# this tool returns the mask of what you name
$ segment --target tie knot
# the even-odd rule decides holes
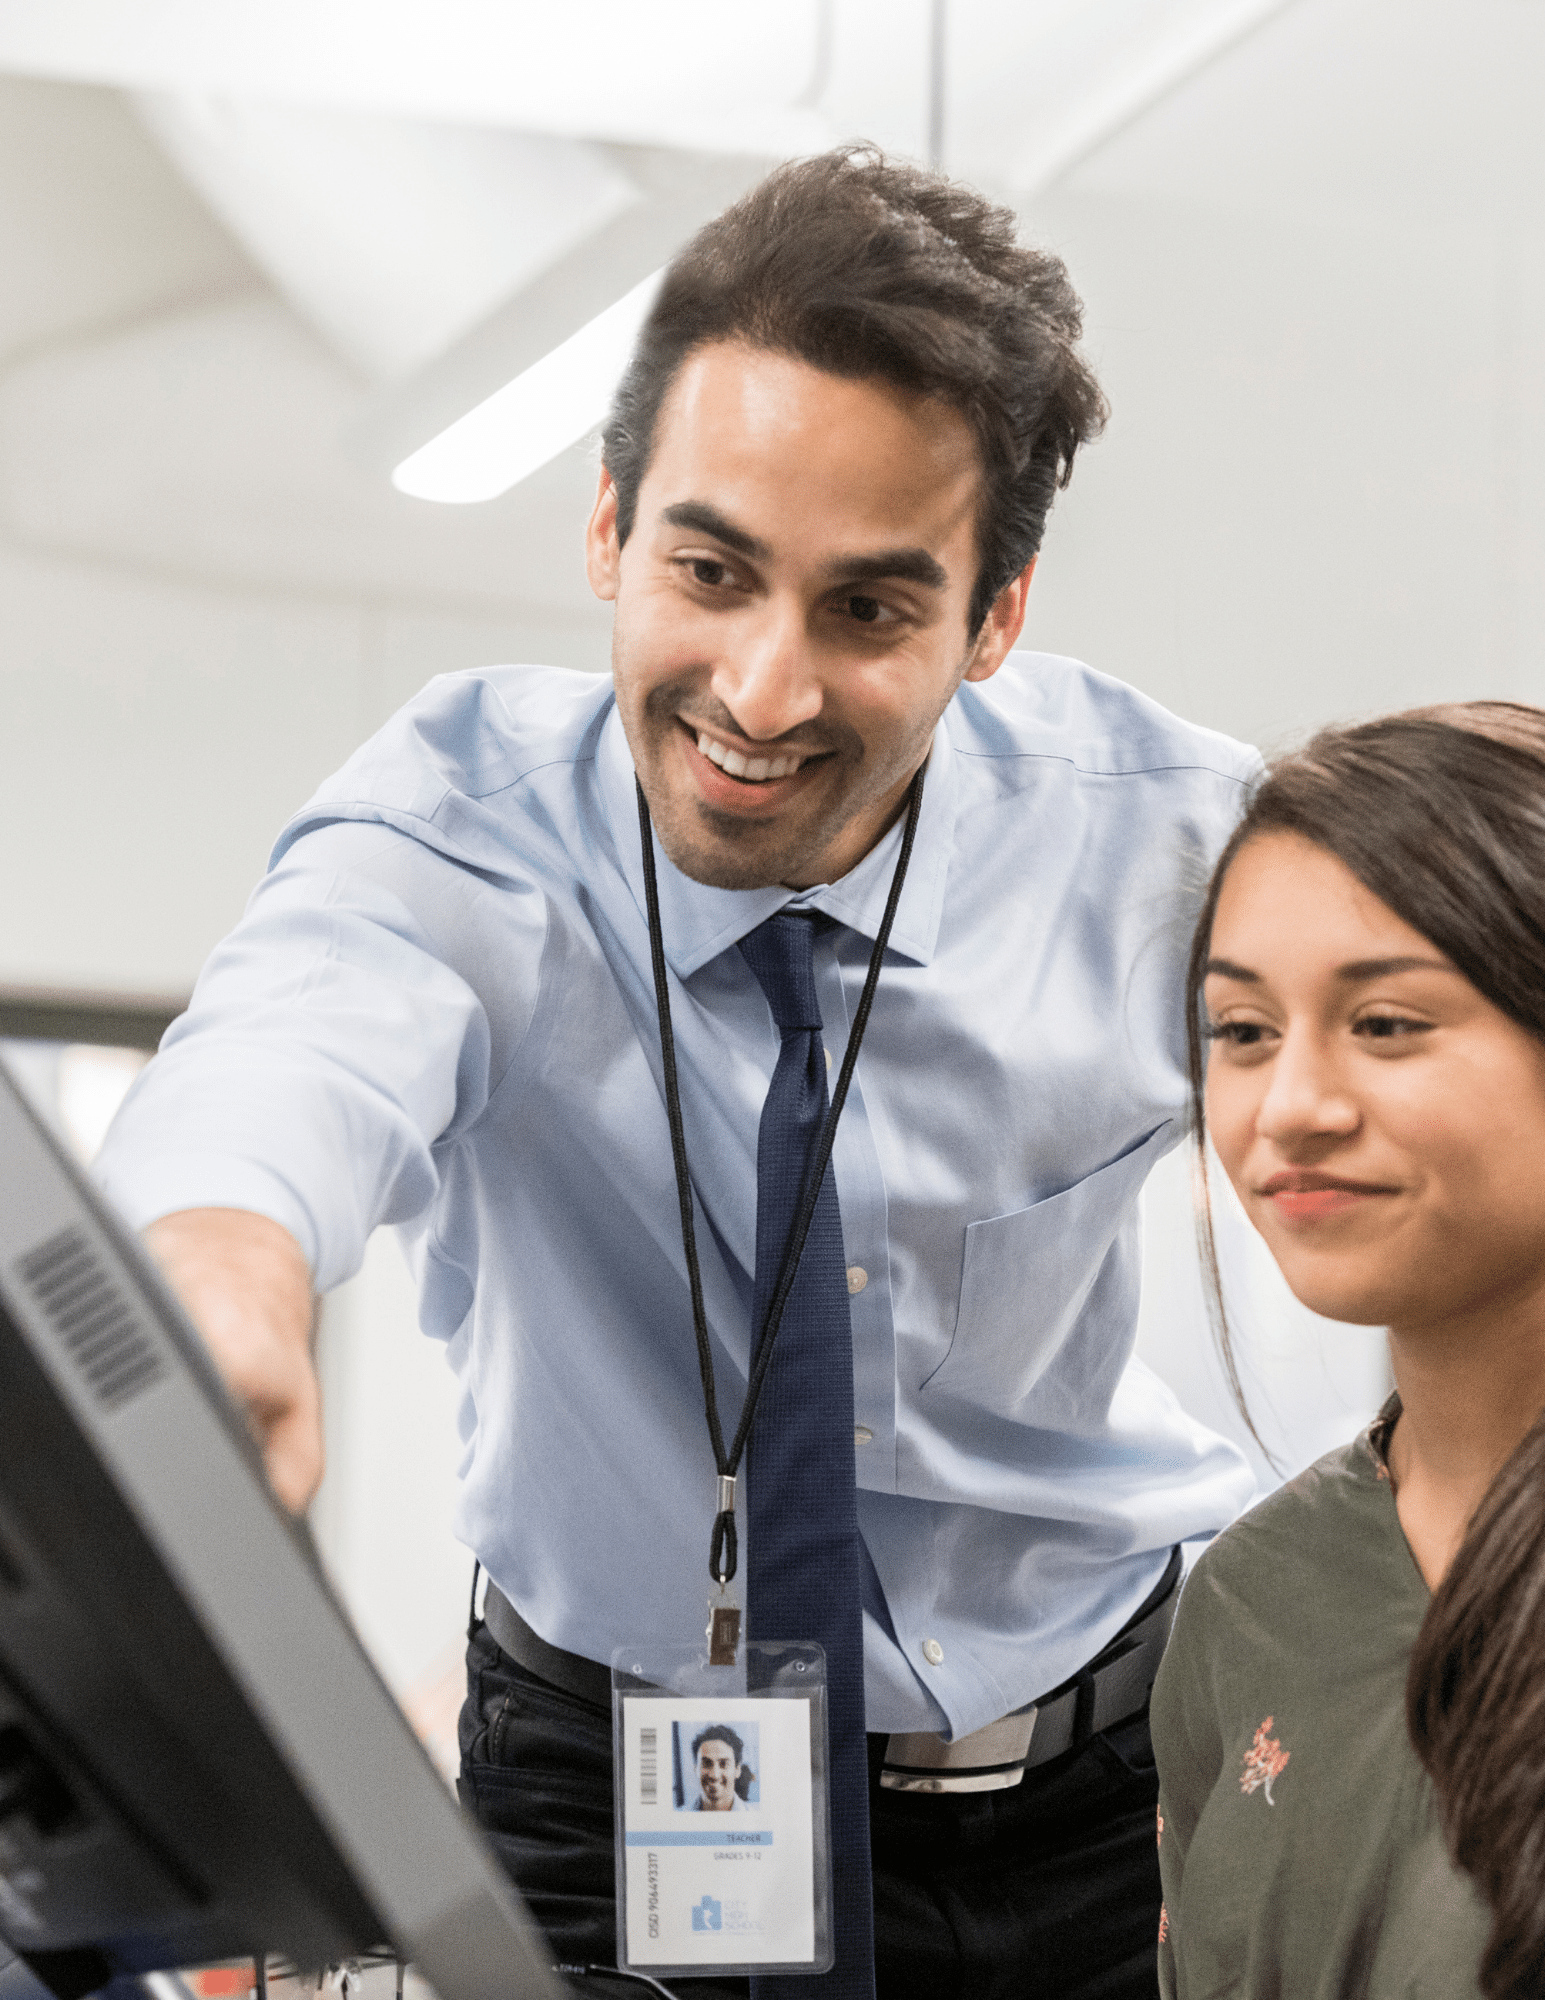
[[[812,915],[783,911],[771,917],[740,940],[739,950],[761,986],[777,1026],[782,1033],[820,1031],[822,1024],[813,970],[813,945],[817,919]]]

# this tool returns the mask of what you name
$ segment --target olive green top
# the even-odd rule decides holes
[[[1165,1904],[1160,1927],[1160,1986],[1169,2000],[1474,2000],[1489,1917],[1483,1900],[1447,1856],[1429,1782],[1408,1740],[1404,1695],[1408,1658],[1430,1596],[1400,1528],[1383,1453],[1396,1402],[1355,1443],[1331,1453],[1241,1519],[1206,1550],[1185,1585],[1152,1701],[1152,1729],[1160,1776],[1159,1856]]]

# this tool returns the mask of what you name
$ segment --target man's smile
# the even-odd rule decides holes
[[[748,756],[718,740],[707,731],[698,729],[696,741],[699,752],[731,776],[749,783],[759,784],[793,775],[806,760],[805,755],[797,752],[784,752],[770,757],[757,755]]]
[[[758,745],[743,738],[734,739],[685,716],[677,716],[678,733],[700,801],[711,810],[752,815],[758,819],[780,807],[809,784],[815,771],[831,761],[832,751],[786,744]]]

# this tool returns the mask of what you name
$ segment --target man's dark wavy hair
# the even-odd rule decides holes
[[[1017,242],[1014,212],[937,173],[889,160],[874,147],[852,146],[783,165],[699,232],[671,264],[614,401],[603,435],[603,460],[618,490],[618,542],[630,534],[662,404],[687,355],[707,343],[735,340],[791,356],[841,377],[879,380],[951,403],[970,422],[985,471],[978,534],[979,567],[967,621],[974,638],[998,594],[1038,552],[1054,494],[1070,477],[1075,452],[1102,427],[1108,411],[1098,383],[1077,350],[1083,311],[1060,258]]]
[[[731,1750],[738,1765],[744,1761],[744,1741],[737,1732],[728,1726],[710,1725],[701,1730],[693,1739],[691,1746],[693,1757],[697,1757],[704,1743],[713,1740],[723,1741]]]

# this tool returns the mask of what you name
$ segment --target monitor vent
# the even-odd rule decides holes
[[[20,1260],[20,1272],[97,1399],[109,1410],[117,1410],[161,1377],[165,1364],[139,1324],[133,1307],[79,1228],[70,1227],[51,1238]]]

